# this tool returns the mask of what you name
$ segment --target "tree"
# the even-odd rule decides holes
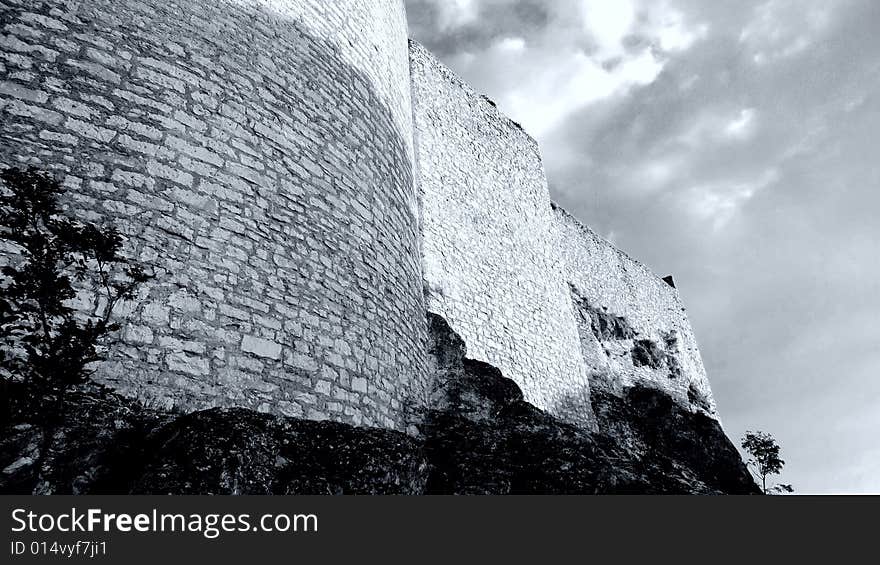
[[[111,321],[116,307],[121,301],[133,298],[137,287],[149,278],[141,267],[131,263],[120,254],[123,240],[117,228],[78,221],[64,215],[58,203],[65,190],[54,178],[33,168],[0,170],[0,249],[4,258],[0,282],[0,376],[4,381],[23,383],[34,399],[45,404],[44,416],[48,419],[59,416],[68,389],[89,380],[94,362],[104,359],[107,336],[118,329],[118,325]],[[89,312],[72,306],[74,298],[92,306]]]
[[[779,484],[767,489],[767,476],[775,475],[780,473],[785,463],[780,457],[780,447],[769,433],[759,431],[755,432],[748,431],[742,440],[742,446],[750,456],[747,465],[761,482],[763,494],[780,494],[793,492],[793,487],[788,484]]]

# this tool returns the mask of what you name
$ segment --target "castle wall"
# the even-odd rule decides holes
[[[34,164],[63,176],[72,204],[90,220],[113,220],[128,238],[126,251],[155,270],[156,278],[146,287],[123,332],[124,342],[99,371],[99,381],[159,405],[192,408],[235,405],[295,416],[402,428],[402,405],[424,386],[424,308],[412,166],[412,128],[405,15],[402,0],[87,0],[0,0],[0,165]]]
[[[538,145],[520,127],[503,116],[489,101],[478,95],[422,47],[412,43],[411,61],[418,181],[421,185],[424,269],[428,309],[443,316],[466,343],[469,357],[495,365],[522,388],[526,400],[565,418],[586,424],[592,423],[587,375],[580,348],[580,341],[559,255],[547,184]]]
[[[692,329],[677,291],[645,266],[600,237],[561,208],[554,206],[555,227],[558,231],[560,246],[558,252],[565,265],[565,277],[569,284],[582,341],[583,356],[591,372],[591,389],[619,392],[625,387],[637,384],[666,391],[681,404],[715,415],[715,403]]]
[[[112,220],[127,237],[126,252],[156,273],[136,302],[123,305],[122,341],[99,369],[98,380],[124,393],[163,407],[242,406],[285,415],[404,429],[414,405],[428,401],[425,308],[443,316],[467,343],[469,357],[496,365],[522,388],[527,401],[571,421],[591,427],[590,387],[615,392],[637,383],[667,391],[683,404],[714,414],[715,406],[694,336],[676,290],[551,203],[539,149],[534,140],[417,44],[408,44],[403,0],[0,0],[0,167],[34,165],[63,177],[70,208],[90,221]]]

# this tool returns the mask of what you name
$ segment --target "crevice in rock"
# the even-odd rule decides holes
[[[575,303],[576,310],[579,314],[590,322],[592,332],[598,341],[622,340],[633,339],[637,334],[624,317],[618,316],[608,313],[607,309],[594,307],[587,299],[580,295],[576,288],[570,284],[571,295]]]
[[[682,376],[683,370],[677,354],[679,353],[679,345],[678,336],[676,331],[669,331],[663,337],[666,354],[666,363],[668,370],[668,377],[673,380],[678,379]]]
[[[633,345],[632,354],[633,364],[637,367],[649,367],[653,369],[660,369],[666,361],[667,354],[655,341],[645,339],[643,340],[636,340]]]

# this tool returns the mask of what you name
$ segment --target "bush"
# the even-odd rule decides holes
[[[48,174],[31,169],[8,169],[0,173],[0,242],[5,259],[0,274],[0,380],[25,384],[35,398],[58,411],[62,408],[65,393],[72,387],[88,380],[93,372],[93,364],[105,357],[108,336],[119,328],[112,320],[114,310],[121,301],[134,298],[136,287],[150,278],[141,267],[128,261],[121,254],[123,239],[116,228],[79,221],[69,217],[60,209],[59,200],[65,191],[58,181]],[[72,307],[73,299],[91,306],[87,310]]]

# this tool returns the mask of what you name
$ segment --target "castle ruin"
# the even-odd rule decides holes
[[[0,0],[0,167],[35,165],[63,177],[72,209],[92,221],[113,220],[127,238],[126,251],[157,274],[127,311],[120,343],[96,375],[101,383],[155,405],[192,410],[217,406],[239,406],[290,416],[404,430],[413,405],[428,397],[432,384],[425,313],[438,313],[465,339],[470,357],[493,364],[521,387],[527,401],[567,420],[591,427],[590,387],[616,392],[637,383],[666,391],[683,406],[715,416],[715,407],[695,339],[676,289],[551,202],[539,149],[535,141],[424,49],[409,40],[403,0]]]

